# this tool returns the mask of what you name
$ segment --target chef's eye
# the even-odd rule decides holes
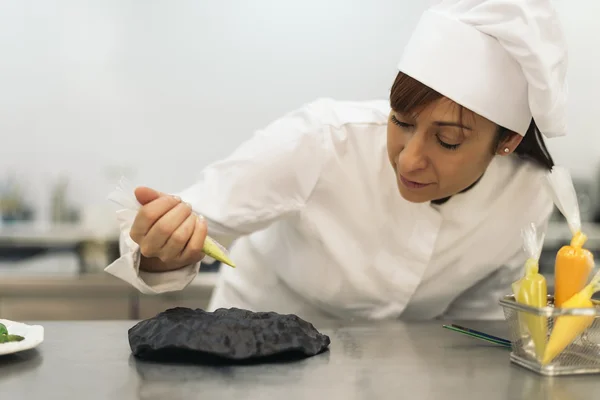
[[[438,135],[436,138],[439,144],[443,147],[450,150],[455,150],[461,145],[459,144],[450,144],[441,140]]]
[[[398,126],[402,128],[409,128],[413,125],[408,124],[398,120],[393,114],[391,118],[392,123],[393,123]]]

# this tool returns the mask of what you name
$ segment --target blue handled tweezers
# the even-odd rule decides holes
[[[472,329],[464,327],[454,324],[448,325],[443,325],[444,328],[476,338],[482,340],[508,348],[512,348],[512,343],[508,340],[482,332]]]

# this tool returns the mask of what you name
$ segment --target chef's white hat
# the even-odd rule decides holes
[[[403,72],[459,104],[514,132],[525,135],[533,117],[541,132],[547,137],[566,136],[566,103],[567,87],[566,80],[567,58],[566,42],[556,13],[550,0],[441,0],[423,14],[404,52],[398,67]]]

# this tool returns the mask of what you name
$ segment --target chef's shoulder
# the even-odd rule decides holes
[[[356,131],[352,127],[380,127],[386,125],[390,109],[389,102],[385,100],[357,101],[343,101],[330,98],[319,98],[311,102],[307,103],[288,113],[269,125],[262,133],[280,135],[290,134],[289,130],[293,130],[292,136],[308,136],[328,134],[335,131],[338,135],[341,131],[344,137],[344,133]]]
[[[306,106],[318,120],[321,125],[337,128],[341,128],[347,125],[362,124],[386,125],[390,108],[389,101],[385,100],[355,101],[343,101],[330,98],[320,98]]]
[[[518,209],[526,216],[533,219],[538,223],[543,223],[552,212],[554,206],[552,198],[545,185],[545,178],[547,170],[530,160],[515,156],[511,157],[499,157],[501,173],[503,177],[500,187],[506,202],[509,202],[513,213]]]

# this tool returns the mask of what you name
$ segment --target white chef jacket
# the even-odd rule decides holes
[[[233,243],[230,253],[238,268],[223,266],[209,308],[238,307],[256,311],[274,311],[307,317],[431,319],[441,317],[460,319],[502,319],[499,299],[510,292],[510,284],[522,274],[526,255],[522,249],[521,228],[532,222],[545,231],[554,204],[543,187],[543,170],[515,156],[496,156],[480,181],[470,190],[452,197],[443,205],[408,202],[400,196],[394,171],[388,161],[386,146],[386,126],[390,107],[387,101],[347,102],[319,99],[277,120],[245,142],[227,158],[205,167],[197,183],[178,194],[208,220],[209,234],[222,243]],[[175,271],[159,273],[139,271],[140,248],[129,238],[129,225],[123,224],[121,256],[105,270],[130,283],[144,293],[154,294],[184,289],[196,276],[201,263]]]

